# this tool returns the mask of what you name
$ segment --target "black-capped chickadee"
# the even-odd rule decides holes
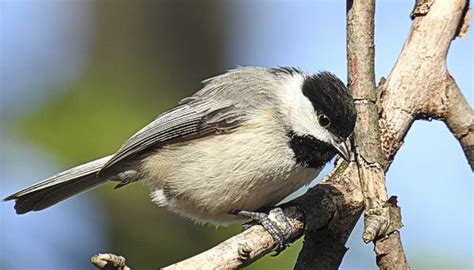
[[[203,88],[190,97],[183,99],[177,106],[162,114],[134,135],[114,154],[67,170],[9,196],[4,200],[16,200],[15,209],[18,214],[44,209],[74,195],[110,181],[119,181],[117,188],[139,180],[150,187],[152,200],[157,204],[200,223],[226,224],[247,217],[258,218],[258,210],[273,206],[297,189],[313,180],[328,161],[337,153],[348,160],[349,154],[345,141],[352,133],[356,119],[354,103],[345,86],[337,77],[326,71],[310,76],[295,68],[282,67],[278,68],[243,67],[232,70],[222,75],[205,80]],[[279,242],[282,235],[275,235],[273,226],[265,226]]]

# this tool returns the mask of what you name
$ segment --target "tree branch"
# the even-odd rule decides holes
[[[385,157],[389,162],[385,168],[386,170],[403,142],[405,136],[414,120],[431,118],[440,119],[445,119],[448,125],[459,140],[463,147],[472,167],[472,111],[449,74],[446,63],[446,58],[450,44],[459,32],[460,25],[464,25],[464,17],[467,13],[467,0],[455,0],[451,1],[434,1],[424,16],[415,18],[409,35],[403,47],[397,62],[386,80],[379,85],[381,110],[379,123],[382,131],[382,147]]]
[[[338,269],[347,250],[345,245],[354,227],[362,212],[363,206],[363,198],[360,187],[356,164],[354,162],[348,163],[339,159],[336,165],[335,169],[317,185],[300,198],[307,202],[295,201],[301,205],[306,205],[306,207],[299,206],[304,211],[306,218],[305,240],[302,249],[299,254],[295,269]],[[325,225],[319,221],[324,214],[314,210],[315,206],[322,204],[331,205],[331,202],[335,202],[336,209],[333,213],[331,219]],[[325,187],[332,191],[333,197],[318,201],[310,197],[305,197],[309,194],[316,194],[321,191]]]
[[[443,117],[446,124],[450,130],[460,143],[466,157],[471,167],[471,170],[474,170],[474,113],[452,77],[448,75],[448,83],[443,100],[446,100],[445,107],[445,113]]]
[[[273,250],[275,246],[273,239],[269,233],[260,225],[256,225],[243,232],[225,241],[211,249],[195,256],[164,268],[164,270],[186,269],[234,269],[245,266],[262,257]],[[286,206],[283,210],[289,221],[292,227],[292,241],[300,238],[304,231],[304,214],[294,206]]]
[[[364,242],[374,241],[377,263],[381,269],[409,269],[402,245],[399,230],[401,226],[401,217],[400,208],[387,203],[388,198],[383,167],[386,164],[381,147],[377,101],[377,96],[375,82],[374,57],[374,30],[375,0],[366,1],[360,0],[348,1],[347,20],[348,87],[355,99],[358,117],[354,133],[354,152],[364,197],[364,232],[363,236]],[[395,207],[398,211],[392,212],[390,206]],[[392,218],[393,213],[399,214]],[[398,226],[393,225],[394,221]]]

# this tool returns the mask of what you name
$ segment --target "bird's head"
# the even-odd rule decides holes
[[[347,160],[349,160],[349,152],[346,141],[353,131],[356,120],[356,112],[353,99],[349,93],[347,88],[341,80],[331,73],[327,72],[323,72],[310,76],[296,70],[287,76],[286,95],[287,96],[284,100],[288,109],[287,125],[290,142],[289,143],[295,154],[296,159],[311,167],[320,166],[328,161],[337,153]]]

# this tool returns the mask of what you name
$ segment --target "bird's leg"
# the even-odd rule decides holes
[[[277,245],[275,249],[276,253],[275,256],[285,249],[291,236],[291,226],[288,221],[281,208],[275,208],[270,210],[268,214],[260,212],[247,211],[243,210],[237,210],[230,213],[238,216],[252,219],[252,221],[243,224],[244,231],[257,223],[262,225],[272,237]]]
[[[252,218],[253,217],[244,216],[240,215],[240,216],[246,218],[250,218],[251,220],[242,224],[242,231],[245,231],[255,225],[259,225],[261,223],[257,220]],[[270,207],[262,207],[255,211],[257,213],[265,213],[269,212],[274,208]],[[231,214],[235,215],[239,215],[238,213],[242,210],[236,210],[231,213]]]

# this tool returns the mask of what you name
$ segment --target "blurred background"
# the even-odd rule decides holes
[[[345,1],[190,1],[104,0],[98,1],[60,0],[1,0],[0,5],[0,52],[1,126],[0,197],[4,197],[17,190],[69,167],[112,153],[132,134],[159,114],[200,88],[200,81],[237,66],[257,65],[262,66],[293,65],[310,72],[330,70],[346,81],[345,22]],[[111,184],[76,197],[46,210],[21,216],[15,215],[12,202],[0,203],[0,269],[91,269],[89,257],[100,252],[111,252],[126,256],[129,265],[138,269],[156,269],[204,251],[240,231],[239,225],[222,228],[199,226],[157,207],[150,202],[147,188],[137,183],[114,191]],[[405,226],[402,230],[402,237],[407,256],[413,269],[473,269],[473,178],[459,145],[441,121],[414,123],[387,177],[389,193],[399,196]],[[377,80],[389,73],[396,60],[410,27],[409,13],[415,1],[409,0],[398,1],[378,0],[376,17],[376,60]],[[449,68],[472,106],[473,102],[473,39],[471,30],[464,40],[456,39],[451,46],[448,61]],[[342,264],[341,269],[376,269],[372,247],[361,242],[362,227],[360,221],[347,244],[349,249]],[[267,256],[247,269],[292,269],[301,245],[301,240],[276,258]]]

